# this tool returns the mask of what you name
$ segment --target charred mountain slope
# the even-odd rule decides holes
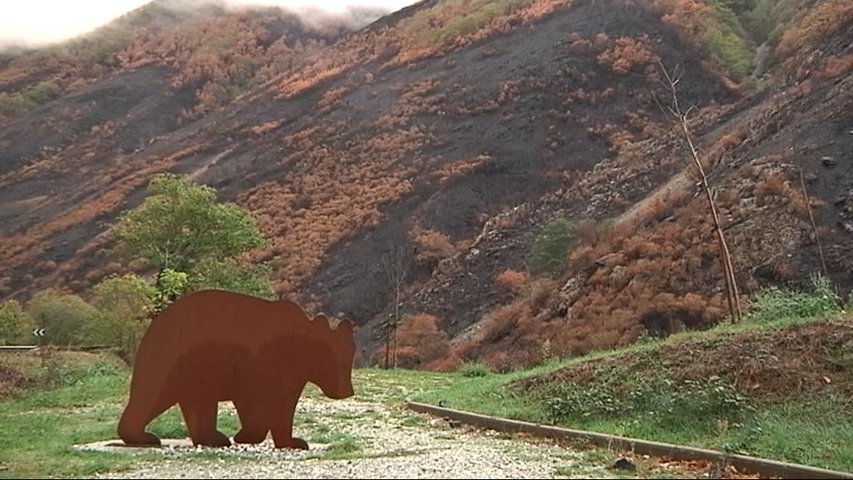
[[[490,309],[519,300],[492,285],[495,275],[507,269],[524,270],[530,241],[551,218],[616,219],[617,233],[591,237],[577,252],[565,279],[537,283],[542,301],[508,316],[533,328],[470,343],[457,355],[491,354],[479,345],[525,350],[549,334],[564,352],[577,351],[594,334],[601,345],[630,341],[647,319],[677,311],[686,327],[717,320],[721,314],[711,238],[682,172],[685,163],[660,100],[666,93],[655,61],[682,66],[681,95],[703,108],[696,131],[701,144],[722,167],[713,173],[732,198],[727,214],[743,219],[735,248],[749,252],[737,267],[744,283],[777,281],[781,251],[793,266],[813,265],[813,248],[802,249],[804,230],[797,210],[782,216],[794,177],[776,164],[792,161],[790,142],[803,135],[814,150],[839,165],[830,177],[815,169],[815,194],[835,203],[851,173],[837,174],[850,148],[842,111],[850,103],[839,83],[820,80],[794,101],[787,92],[803,82],[793,78],[738,102],[737,88],[678,22],[674,3],[612,0],[517,0],[495,9],[486,2],[421,2],[359,31],[332,37],[292,30],[272,12],[230,14],[135,38],[115,53],[112,71],[0,124],[0,254],[2,295],[25,298],[38,289],[54,286],[81,292],[110,273],[146,269],[142,262],[120,263],[110,256],[109,224],[120,211],[137,205],[151,175],[166,171],[184,172],[254,212],[271,246],[253,253],[254,260],[272,262],[278,292],[363,325],[358,336],[366,358],[381,339],[378,332],[388,317],[392,289],[382,269],[383,255],[398,245],[417,246],[417,258],[407,285],[405,311],[434,313],[451,335],[487,321]],[[834,272],[849,264],[849,238],[836,229],[825,240]],[[698,259],[672,253],[663,267],[648,260],[664,255],[645,246],[668,240],[698,247]],[[763,220],[796,218],[784,247],[757,240],[774,233]],[[690,267],[676,285],[637,280],[679,270],[682,258]],[[812,59],[822,73],[825,58],[844,58],[843,35],[831,30],[837,50]],[[231,40],[210,51],[209,37],[229,25]],[[655,188],[683,191],[651,209]],[[830,227],[836,218],[822,209],[817,218]],[[772,257],[758,274],[752,271],[761,256]],[[662,313],[639,309],[658,304]],[[818,131],[829,120],[835,130]],[[616,314],[603,305],[619,304]]]

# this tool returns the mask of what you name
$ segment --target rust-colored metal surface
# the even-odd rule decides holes
[[[160,438],[144,430],[150,422],[173,405],[178,403],[194,445],[229,446],[231,440],[216,429],[218,401],[232,401],[238,413],[241,429],[234,437],[236,443],[261,443],[270,431],[276,448],[307,448],[306,442],[292,436],[293,419],[297,402],[307,382],[315,383],[329,398],[340,399],[354,395],[351,376],[355,348],[352,323],[344,320],[333,329],[324,315],[309,319],[298,304],[288,301],[273,301],[225,291],[205,290],[186,295],[168,306],[151,324],[141,341],[134,365],[128,403],[118,424],[118,435],[128,445],[160,445]]]

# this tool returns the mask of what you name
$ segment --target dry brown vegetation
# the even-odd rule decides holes
[[[447,333],[439,328],[440,320],[430,315],[421,313],[404,317],[396,331],[395,351],[392,353],[396,366],[402,368],[432,370],[438,370],[439,362],[449,353],[449,339]],[[374,363],[384,366],[385,350],[385,345],[376,350],[374,357]]]
[[[481,359],[499,371],[536,363],[552,355],[578,354],[633,341],[644,331],[660,334],[708,326],[723,317],[724,305],[712,225],[687,175],[665,195],[646,195],[666,177],[681,172],[682,157],[646,149],[645,138],[674,150],[673,134],[661,125],[656,107],[658,74],[655,63],[662,51],[693,48],[700,53],[708,33],[723,28],[712,8],[698,0],[653,0],[646,5],[686,43],[662,47],[663,36],[617,32],[560,33],[553,50],[573,58],[544,75],[531,68],[484,88],[474,80],[451,75],[458,67],[447,54],[486,42],[583,4],[569,0],[445,0],[394,22],[384,22],[347,37],[309,30],[275,10],[198,15],[140,28],[102,44],[87,43],[13,61],[0,72],[3,99],[21,92],[46,98],[80,90],[114,74],[155,66],[166,67],[169,88],[188,92],[184,110],[175,115],[186,137],[151,152],[121,146],[119,136],[137,134],[123,115],[99,119],[58,146],[43,149],[0,177],[0,189],[29,185],[49,189],[76,173],[82,181],[60,192],[73,192],[74,204],[0,238],[3,294],[25,294],[34,282],[64,284],[73,289],[84,288],[107,273],[145,269],[145,264],[122,265],[107,257],[108,235],[94,235],[155,173],[181,168],[195,171],[201,159],[242,147],[253,171],[226,168],[212,178],[231,186],[231,198],[255,214],[270,246],[252,253],[253,261],[271,261],[278,295],[298,298],[335,247],[382,227],[386,212],[428,185],[448,189],[481,173],[484,179],[516,160],[479,149],[445,157],[462,123],[530,117],[531,132],[506,141],[535,143],[535,156],[552,162],[542,178],[561,178],[559,211],[570,210],[578,241],[566,259],[567,274],[555,280],[529,278],[521,265],[498,258],[479,281],[511,300],[481,318],[477,332],[451,349],[442,334],[449,324],[444,316],[415,315],[401,325],[399,361],[415,368],[449,369],[464,360]],[[748,123],[710,137],[701,155],[708,169],[729,176],[717,192],[721,215],[736,254],[738,280],[747,294],[759,286],[756,271],[762,269],[783,283],[802,275],[801,265],[785,256],[811,235],[829,235],[827,226],[810,233],[807,206],[820,211],[822,201],[803,198],[798,186],[793,154],[741,154],[795,117],[789,111],[783,119],[762,111]],[[833,50],[809,63],[796,63],[850,24],[853,10],[848,1],[828,0],[808,8],[780,38],[775,55],[792,58],[781,70],[798,78],[786,91],[800,99],[853,69],[853,54]],[[417,251],[418,267],[427,272],[468,254],[471,232],[450,231],[425,220],[404,218],[403,236]],[[527,211],[493,221],[516,244],[528,240],[506,232],[534,231],[543,220]],[[66,253],[72,259],[48,259],[51,242],[82,225],[91,226]],[[44,121],[55,132],[70,130],[86,113],[77,105]],[[697,112],[697,131],[710,132],[727,111],[713,105]],[[695,74],[716,90],[715,72],[726,72],[722,59],[709,54],[711,69]],[[527,98],[557,90],[556,99],[544,108],[521,105]],[[599,149],[583,168],[567,167],[586,147]],[[21,200],[20,209],[49,204],[48,193]],[[779,219],[779,230],[761,229],[757,217]],[[237,99],[247,100],[220,117],[211,114]],[[484,223],[492,212],[471,212]],[[484,49],[478,55],[495,56],[497,49]],[[387,72],[400,83],[382,83]],[[286,110],[302,101],[306,108]],[[601,113],[622,108],[618,116]]]
[[[783,32],[776,49],[781,58],[789,57],[796,52],[815,48],[820,44],[827,41],[837,31],[853,22],[853,5],[843,0],[826,0],[815,4],[813,8],[808,9],[792,26]]]
[[[642,201],[614,221],[578,220],[574,229],[578,242],[567,258],[568,271],[559,284],[537,289],[541,280],[533,282],[534,288],[515,288],[520,282],[516,271],[504,271],[496,278],[495,288],[516,291],[515,299],[482,317],[473,333],[455,344],[442,367],[476,359],[499,371],[532,366],[551,356],[579,355],[633,342],[640,334],[665,335],[686,329],[705,328],[717,323],[727,312],[722,290],[709,287],[721,284],[722,277],[712,221],[693,183],[679,183],[677,175],[670,185]],[[728,181],[717,189],[716,200],[732,250],[741,291],[748,296],[759,288],[758,273],[773,282],[784,283],[803,277],[802,267],[787,253],[829,235],[829,229],[821,226],[815,234],[809,225],[809,207],[818,212],[826,203],[813,197],[807,199],[799,188],[799,172],[790,153],[763,156],[737,168]],[[648,152],[627,150],[611,166],[584,177],[570,198],[590,199],[611,174],[613,179],[629,178],[648,166]],[[721,136],[705,154],[709,168],[729,160],[736,151],[755,140],[756,130],[736,129]],[[672,157],[667,163],[656,162],[657,168],[671,168]],[[771,218],[772,228],[763,223]]]

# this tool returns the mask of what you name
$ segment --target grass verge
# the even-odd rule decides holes
[[[841,314],[809,318],[787,316],[772,320],[763,315],[737,325],[726,324],[704,332],[688,332],[660,340],[652,340],[624,348],[551,363],[531,370],[477,377],[458,377],[451,387],[415,395],[412,400],[495,416],[637,438],[727,451],[843,471],[853,471],[853,374],[848,353],[853,346],[853,316]]]

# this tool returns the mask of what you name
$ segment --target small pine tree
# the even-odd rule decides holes
[[[571,223],[564,219],[558,219],[549,223],[534,240],[531,247],[528,263],[531,273],[535,275],[559,275],[565,271],[567,254],[575,239],[574,229]]]

